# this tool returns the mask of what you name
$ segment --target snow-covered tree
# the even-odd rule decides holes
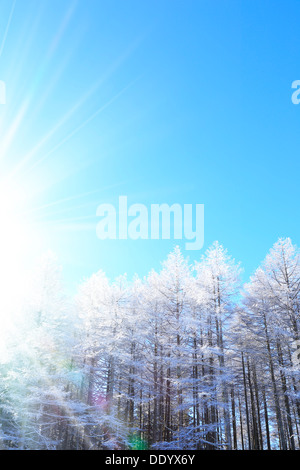
[[[299,449],[300,445],[300,370],[299,366],[300,260],[298,248],[288,238],[278,240],[245,286],[240,286],[240,267],[216,241],[192,267],[177,247],[168,255],[159,272],[152,271],[143,279],[136,277],[130,282],[125,275],[110,281],[101,269],[81,283],[74,299],[68,299],[64,293],[61,268],[55,256],[49,253],[43,257],[33,273],[24,280],[23,291],[26,295],[13,316],[14,321],[6,322],[6,333],[0,356],[0,449]]]

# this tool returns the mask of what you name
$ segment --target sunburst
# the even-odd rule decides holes
[[[65,230],[96,230],[96,224],[88,223],[95,215],[95,209],[83,212],[79,210],[84,204],[92,206],[91,198],[86,203],[86,196],[104,189],[100,188],[95,191],[87,192],[78,187],[78,193],[59,192],[55,193],[55,186],[71,178],[83,168],[91,163],[84,158],[76,160],[76,165],[72,164],[69,150],[72,139],[81,133],[109,107],[121,97],[136,80],[131,81],[108,96],[103,96],[101,87],[131,54],[133,50],[132,46],[125,48],[125,53],[115,59],[108,69],[92,83],[83,84],[80,95],[71,104],[59,103],[55,114],[46,126],[47,101],[56,88],[72,57],[77,51],[70,50],[55,60],[65,36],[74,26],[72,20],[78,6],[78,1],[70,1],[49,43],[42,44],[45,51],[43,58],[36,71],[28,70],[26,59],[30,54],[30,45],[39,42],[35,25],[25,33],[24,56],[19,56],[14,45],[22,43],[20,39],[10,34],[20,5],[14,0],[7,14],[7,21],[4,28],[0,33],[0,63],[7,72],[5,79],[7,94],[6,104],[0,106],[0,281],[4,293],[0,298],[0,318],[7,316],[8,309],[12,311],[23,296],[25,274],[34,260],[46,250],[48,240],[44,236],[49,226]],[[29,84],[26,90],[23,85],[24,76]],[[29,18],[24,18],[24,24],[30,26]],[[57,61],[57,67],[51,68],[53,61]],[[36,16],[41,19],[42,11],[38,11]],[[11,55],[6,54],[7,49],[13,51]],[[101,98],[97,95],[101,91]]]

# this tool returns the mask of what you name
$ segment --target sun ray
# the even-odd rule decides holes
[[[15,10],[16,0],[14,0],[10,13],[8,21],[4,34],[0,48],[0,58],[1,58],[5,45],[9,30],[11,22],[13,17],[14,11]]]
[[[57,205],[67,202],[73,201],[84,197],[94,195],[92,194],[97,194],[107,189],[110,189],[117,186],[121,186],[119,184],[115,185],[111,185],[100,189],[92,190],[94,191],[89,191],[71,196],[54,201],[51,202],[35,208],[31,208],[31,212],[39,211]]]
[[[0,146],[0,159],[4,159],[5,158],[10,146],[18,131],[19,127],[20,127],[27,112],[29,107],[30,101],[27,97],[20,107],[18,112],[5,137],[1,143]]]
[[[51,155],[55,152],[73,137],[85,127],[106,109],[110,106],[121,96],[139,79],[136,79],[126,86],[112,98],[107,102],[103,105],[88,118],[82,123],[78,126],[61,141],[42,157],[37,160],[30,168],[30,170],[34,169],[35,167],[39,165]]]

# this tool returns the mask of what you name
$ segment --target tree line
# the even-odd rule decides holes
[[[123,275],[111,282],[101,269],[81,284],[74,299],[68,299],[63,292],[60,268],[54,256],[45,256],[31,279],[26,298],[14,324],[6,333],[0,359],[0,445],[2,449],[167,449],[223,450],[274,449],[292,450],[300,448],[300,361],[298,356],[300,299],[300,261],[298,248],[287,237],[276,242],[261,265],[246,284],[241,284],[241,268],[218,242],[214,243],[197,263],[190,265],[177,246],[162,264],[161,272],[151,271],[145,279],[135,277],[131,282]]]

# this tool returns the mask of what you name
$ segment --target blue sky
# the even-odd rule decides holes
[[[219,240],[245,269],[245,280],[259,264],[278,237],[290,236],[295,244],[299,244],[299,181],[300,107],[291,103],[292,81],[300,79],[299,24],[300,2],[291,0],[287,5],[280,1],[224,0],[145,0],[141,1],[125,0],[50,0],[3,0],[0,5],[0,79],[6,82],[7,102],[0,109],[0,161],[1,179],[12,181],[22,188],[25,199],[23,210],[39,238],[39,243],[25,248],[31,260],[48,248],[56,252],[64,268],[66,282],[71,290],[85,277],[102,268],[111,278],[123,273],[145,275],[153,268],[157,269],[176,243],[192,261],[199,258],[214,240]],[[117,205],[119,195],[127,195],[129,204],[142,203],[149,207],[154,203],[205,204],[205,244],[200,252],[184,251],[184,240],[99,240],[96,235],[96,209],[101,202]]]

